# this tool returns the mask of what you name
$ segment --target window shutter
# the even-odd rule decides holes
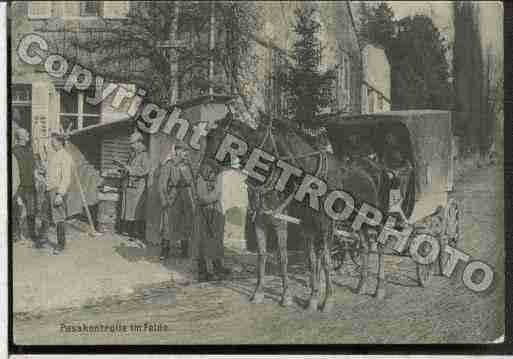
[[[118,120],[129,117],[128,111],[132,101],[128,98],[124,100],[118,108],[113,108],[111,105],[117,93],[118,89],[115,89],[112,94],[107,97],[101,104],[101,122],[109,122]],[[135,85],[123,84],[119,85],[126,88],[128,92],[135,92]],[[105,89],[109,84],[104,84]]]
[[[104,18],[117,19],[126,18],[129,12],[129,1],[103,1],[103,14]]]
[[[50,1],[31,1],[29,2],[28,3],[28,17],[31,19],[46,19],[51,17],[52,13],[52,2]]]
[[[104,173],[118,167],[113,164],[114,159],[125,163],[129,162],[128,161],[131,150],[129,140],[129,133],[128,133],[117,134],[114,136],[105,137],[102,142],[101,154],[101,172]]]
[[[49,119],[48,121],[50,103],[49,98],[49,83],[41,82],[35,82],[32,86],[32,105],[31,109],[32,115],[32,133],[33,141],[32,141],[34,153],[40,153],[44,159],[44,145],[48,146],[49,128]]]

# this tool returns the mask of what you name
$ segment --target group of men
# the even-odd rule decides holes
[[[18,126],[14,126],[14,141],[12,151],[12,173],[13,185],[12,189],[13,229],[14,240],[17,241],[23,237],[23,224],[26,223],[28,230],[28,235],[33,243],[33,247],[39,249],[44,247],[48,239],[48,232],[51,225],[55,223],[57,238],[57,245],[53,247],[53,253],[57,255],[64,250],[66,243],[66,230],[64,222],[66,218],[65,198],[71,182],[73,166],[71,157],[65,149],[65,139],[63,135],[58,133],[51,133],[50,140],[52,150],[48,152],[48,158],[46,163],[34,155],[30,143],[30,136],[27,130]],[[41,218],[41,227],[36,229],[36,217]]]
[[[221,202],[222,182],[220,167],[213,161],[206,159],[201,162],[199,173],[194,174],[188,154],[189,148],[182,142],[175,142],[160,167],[158,179],[158,189],[161,209],[161,247],[160,260],[167,261],[171,255],[196,258],[198,262],[199,279],[204,281],[225,277],[230,271],[223,266],[224,249],[223,243],[225,219]],[[128,236],[144,240],[144,224],[146,201],[146,181],[150,168],[150,161],[142,135],[136,131],[130,138],[132,152],[127,164],[116,161],[124,174],[121,214],[121,219]]]

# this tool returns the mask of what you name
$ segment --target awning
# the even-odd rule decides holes
[[[84,128],[76,130],[71,131],[69,134],[70,137],[83,135],[84,134],[90,134],[96,132],[94,131],[103,130],[101,131],[124,124],[128,124],[132,121],[134,121],[134,117],[128,117],[101,123],[94,125],[88,126]]]

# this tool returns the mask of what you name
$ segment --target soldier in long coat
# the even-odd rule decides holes
[[[198,237],[199,253],[199,261],[198,259],[200,280],[210,280],[218,276],[223,277],[231,272],[223,266],[224,250],[223,240],[224,236],[225,219],[221,202],[222,198],[222,174],[217,165],[212,161],[207,161],[203,163],[197,182],[198,210],[196,214],[196,228]]]
[[[132,239],[144,239],[144,234],[145,230],[144,225],[145,214],[146,186],[147,177],[150,169],[149,157],[144,144],[142,135],[138,132],[134,132],[130,138],[130,145],[132,149],[128,164],[123,164],[116,161],[124,170],[124,177],[122,185],[122,189],[121,220],[124,221],[126,231]]]
[[[21,127],[16,130],[16,138],[17,142],[13,149],[13,153],[17,160],[17,163],[19,167],[20,183],[17,195],[18,199],[18,202],[21,202],[26,211],[27,215],[26,219],[28,224],[29,234],[33,242],[35,247],[40,247],[40,243],[36,235],[35,230],[36,193],[35,181],[34,178],[35,162],[31,147],[29,146],[30,142],[30,137],[28,131]],[[20,234],[21,232],[21,215],[19,209],[17,214],[14,217],[14,232]]]
[[[169,257],[169,250],[171,242],[175,248],[180,243],[182,256],[188,256],[189,250],[189,244],[193,231],[193,222],[195,207],[195,199],[193,173],[188,159],[186,146],[181,143],[177,143],[173,147],[168,157],[162,165],[159,178],[159,193],[162,209],[161,228],[162,242],[160,259],[166,261]]]

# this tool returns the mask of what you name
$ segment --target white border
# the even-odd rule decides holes
[[[0,358],[7,358],[8,352],[8,332],[7,328],[8,318],[8,299],[7,280],[8,274],[7,247],[9,239],[7,231],[8,216],[7,209],[7,200],[8,196],[7,189],[7,108],[7,86],[0,86],[0,175],[0,186],[3,190],[0,193],[0,261],[1,265],[0,274],[0,339]],[[7,7],[7,3],[0,3],[0,84],[7,84],[7,44],[6,40],[7,22],[6,24],[7,15],[6,11]]]

